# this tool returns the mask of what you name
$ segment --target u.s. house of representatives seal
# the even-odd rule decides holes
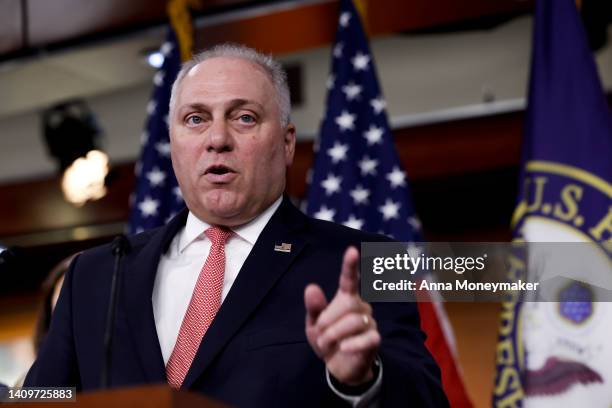
[[[523,398],[523,407],[537,401],[538,407],[581,406],[585,391],[595,401],[601,401],[603,405],[610,406],[608,387],[612,384],[612,347],[605,347],[612,335],[612,302],[602,302],[594,288],[612,290],[612,275],[610,271],[612,248],[612,186],[608,181],[582,169],[554,162],[532,161],[526,165],[524,192],[526,199],[518,205],[513,221],[519,234],[518,239],[533,242],[593,243],[583,257],[552,267],[543,258],[546,254],[530,254],[528,266],[534,265],[542,280],[553,279],[558,275],[567,279],[555,289],[555,302],[519,302],[518,298],[504,302],[498,349],[498,366],[502,366],[494,392],[511,403],[512,399]],[[513,326],[518,334],[517,338],[512,338]],[[593,270],[608,272],[593,274]]]

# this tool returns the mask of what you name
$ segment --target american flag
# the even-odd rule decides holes
[[[306,210],[309,215],[357,229],[383,234],[404,242],[422,241],[420,223],[411,204],[408,182],[395,148],[386,113],[386,103],[379,86],[373,59],[359,16],[351,0],[341,0],[337,33],[332,53],[332,71],[327,82],[328,91],[325,116],[323,120],[319,137],[315,145],[315,162],[311,175]],[[422,301],[418,306],[421,317],[421,328],[427,335],[426,345],[441,369],[444,388],[452,407],[472,407],[464,387],[451,345],[455,341],[442,304]]]
[[[131,198],[132,206],[129,222],[129,233],[136,233],[163,225],[180,210],[184,207],[184,202],[172,168],[170,156],[170,144],[168,126],[169,103],[172,84],[181,67],[180,51],[176,35],[173,28],[169,26],[166,40],[159,50],[164,56],[164,63],[153,78],[154,88],[151,99],[146,107],[148,116],[141,138],[142,145],[140,158],[135,167],[136,179],[136,188]]]
[[[386,113],[386,104],[380,89],[372,56],[357,13],[351,1],[342,1],[337,33],[332,55],[332,71],[327,82],[327,106],[319,138],[315,145],[316,157],[311,177],[306,210],[309,215],[358,229],[387,235],[401,241],[420,241],[420,223],[415,214],[409,198],[409,186],[395,149]]]

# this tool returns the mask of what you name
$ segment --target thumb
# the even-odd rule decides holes
[[[304,292],[304,299],[306,311],[306,328],[309,329],[315,324],[318,317],[321,312],[326,308],[328,303],[326,299],[325,295],[322,290],[318,285],[314,284],[309,284],[306,288]]]

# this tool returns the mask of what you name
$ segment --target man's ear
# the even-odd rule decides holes
[[[290,166],[293,162],[295,152],[296,138],[296,129],[295,124],[289,123],[285,129],[284,135],[285,157],[286,162],[286,166]]]

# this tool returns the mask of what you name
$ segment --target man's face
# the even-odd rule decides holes
[[[219,57],[204,61],[192,69],[183,80],[177,92],[175,106],[170,119],[171,150],[173,167],[188,208],[199,218],[211,224],[237,226],[250,221],[267,208],[284,191],[286,167],[292,163],[295,145],[295,129],[292,124],[285,128],[281,127],[280,112],[274,87],[266,73],[259,66],[244,59],[224,57]]]

